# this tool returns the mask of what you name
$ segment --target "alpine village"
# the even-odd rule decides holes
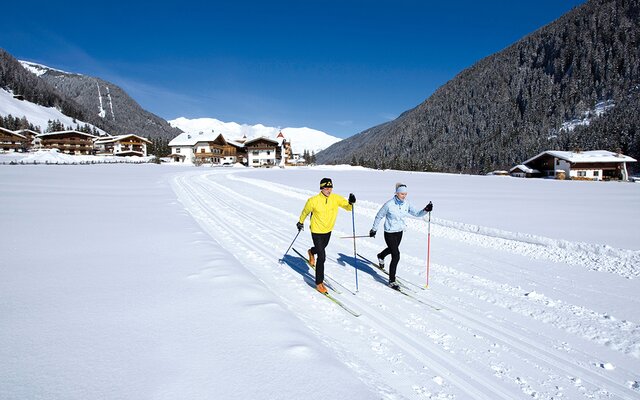
[[[640,30],[634,16],[634,2],[614,1],[590,1],[502,50],[487,57],[461,72],[437,90],[422,103],[391,121],[373,127],[321,149],[310,149],[287,138],[287,128],[276,129],[273,136],[239,137],[223,130],[184,131],[142,108],[118,86],[101,79],[20,61],[0,48],[0,87],[13,101],[57,109],[75,122],[66,126],[58,120],[49,120],[46,127],[33,125],[29,115],[0,115],[0,152],[28,154],[50,150],[70,155],[96,156],[90,162],[101,162],[105,157],[136,158],[141,162],[163,162],[202,166],[280,167],[313,164],[348,164],[380,169],[476,174],[509,175],[513,177],[608,181],[630,181],[639,172],[637,161],[640,154]],[[19,164],[31,161],[24,158],[0,162]]]

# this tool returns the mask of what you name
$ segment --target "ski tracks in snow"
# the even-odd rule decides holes
[[[394,292],[384,285],[385,278],[360,265],[360,291],[355,296],[346,291],[336,297],[364,314],[359,318],[353,318],[315,292],[312,271],[292,252],[279,262],[292,240],[299,211],[307,198],[314,193],[267,181],[246,177],[244,173],[199,172],[175,175],[172,185],[182,203],[209,235],[236,255],[243,265],[282,299],[336,354],[384,398],[446,399],[587,398],[640,398],[636,366],[640,355],[637,325],[520,288],[472,275],[455,266],[436,266],[445,285],[441,290],[420,291],[416,296],[445,310],[438,312]],[[568,242],[558,246],[544,242],[544,238],[534,238],[460,226],[436,219],[438,236],[469,246],[478,246],[536,259],[546,258],[554,262],[584,260],[588,269],[610,271],[627,277],[637,276],[627,264],[637,255],[618,251],[596,252]],[[326,272],[338,282],[353,282],[353,267],[330,255],[351,253],[350,244],[336,238],[351,233],[334,231]],[[372,219],[380,205],[359,200],[356,214]],[[422,261],[418,254],[407,254],[401,262],[418,266]],[[303,232],[296,243],[302,250],[310,247],[309,233]],[[424,222],[407,220],[409,230],[425,231]],[[421,279],[419,273],[406,279]],[[608,267],[595,268],[597,262]]]

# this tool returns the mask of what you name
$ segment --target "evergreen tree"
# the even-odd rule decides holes
[[[48,124],[46,129],[45,132],[54,132],[61,131],[65,130],[64,125],[58,120],[48,120]]]

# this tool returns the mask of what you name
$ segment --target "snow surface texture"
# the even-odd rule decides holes
[[[140,157],[136,156],[111,156],[73,155],[62,153],[57,149],[45,149],[27,153],[15,153],[13,152],[0,155],[0,164],[18,164],[22,165],[29,164],[56,164],[65,165],[74,164],[107,163],[149,163],[153,156]]]
[[[370,170],[347,167],[271,169],[226,169],[122,164],[115,165],[37,166],[0,166],[0,218],[4,223],[0,269],[0,398],[103,399],[227,398],[304,399],[640,399],[639,254],[640,186],[632,183],[576,182]],[[335,297],[362,314],[357,319],[318,294],[313,287],[313,272],[294,251],[284,254],[296,234],[295,224],[306,199],[318,192],[318,182],[324,176],[332,177],[336,194],[355,193],[358,199],[353,214],[341,210],[328,249],[326,272]],[[426,220],[410,219],[401,246],[399,277],[415,300],[387,288],[385,275],[364,259],[355,260],[352,233],[367,234],[376,211],[392,194],[395,181],[409,185],[408,200],[419,206],[434,201],[430,230]],[[357,251],[370,261],[385,246],[381,233],[374,239],[357,239]],[[308,222],[293,246],[303,253],[311,246]],[[425,287],[427,232],[431,233],[429,288]]]

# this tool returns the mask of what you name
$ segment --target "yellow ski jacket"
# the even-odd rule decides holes
[[[327,233],[333,230],[337,217],[339,206],[348,211],[352,211],[352,205],[342,196],[332,193],[328,197],[320,193],[317,195],[313,196],[308,199],[303,209],[299,219],[299,223],[304,223],[307,216],[311,213],[310,222],[310,229],[312,233]]]

